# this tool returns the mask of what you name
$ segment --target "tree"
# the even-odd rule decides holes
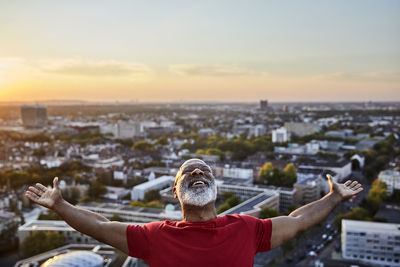
[[[157,145],[162,145],[164,146],[169,144],[168,137],[164,135],[165,136],[160,137],[156,142]]]
[[[365,221],[371,221],[372,219],[370,216],[370,215],[369,211],[364,208],[360,207],[357,207],[345,214],[340,214],[335,217],[334,222],[334,223],[339,231],[341,228],[341,223],[342,219],[358,220]]]
[[[273,209],[268,207],[264,207],[264,209],[263,207],[260,214],[260,218],[263,219],[277,217],[279,215],[276,209]]]
[[[236,195],[230,192],[224,192],[223,195],[224,200],[225,198],[225,202],[218,207],[217,212],[218,214],[223,212],[239,204],[240,202],[240,201]]]
[[[262,167],[259,172],[260,179],[267,182],[270,176],[272,176],[273,172],[273,166],[271,162],[266,162]]]
[[[39,214],[38,219],[39,220],[61,220],[61,219],[56,213],[51,210],[47,210],[46,214],[45,212],[44,214],[43,212]]]
[[[121,221],[119,222],[123,221],[121,217],[117,214],[113,214],[111,218],[110,217],[110,221]]]
[[[25,257],[27,257],[35,255],[61,246],[65,244],[64,236],[56,232],[51,232],[35,231],[23,241],[22,245],[22,249]]]
[[[285,178],[288,182],[289,183],[293,184],[294,183],[297,181],[297,174],[295,166],[293,164],[289,163],[290,164],[287,164],[283,171]]]
[[[372,184],[371,188],[368,193],[368,198],[369,200],[373,200],[379,202],[379,204],[383,202],[386,199],[387,195],[387,187],[385,182],[379,179],[376,179]]]
[[[70,203],[74,205],[78,203],[79,199],[81,198],[81,194],[79,189],[76,187],[70,187],[72,188],[67,188],[63,190],[62,191],[63,198]]]
[[[138,142],[134,144],[133,143],[132,150],[147,151],[152,151],[154,149],[154,145],[148,142],[144,141],[139,141],[141,142]]]
[[[107,191],[106,187],[101,183],[97,181],[94,181],[94,182],[90,184],[88,192],[89,196],[94,198],[98,198],[102,195],[106,193]]]
[[[151,190],[147,192],[146,192],[144,197],[144,201],[146,202],[150,202],[156,200],[160,200],[161,198],[161,196],[158,190]]]
[[[296,170],[294,166],[292,164],[288,164],[284,170],[285,171],[280,171],[278,167],[273,166],[272,163],[268,162],[263,165],[263,166],[260,170],[259,175],[260,173],[260,180],[264,183],[271,185],[277,186],[292,187],[295,182],[296,182],[297,178]]]

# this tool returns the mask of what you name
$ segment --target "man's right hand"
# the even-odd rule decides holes
[[[61,202],[63,199],[62,200],[61,190],[59,189],[58,182],[58,177],[55,177],[53,181],[53,188],[49,189],[43,185],[39,183],[38,182],[34,188],[34,186],[30,186],[26,192],[25,194],[27,198],[28,198],[35,203],[36,203],[50,209],[54,209],[57,203]]]

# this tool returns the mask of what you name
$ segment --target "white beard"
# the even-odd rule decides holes
[[[204,206],[207,204],[216,200],[217,196],[216,184],[212,179],[209,183],[209,186],[207,186],[199,188],[189,188],[189,181],[188,181],[181,183],[180,187],[177,188],[177,194],[182,204],[197,206]]]

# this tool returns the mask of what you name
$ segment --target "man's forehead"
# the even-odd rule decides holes
[[[206,164],[203,160],[197,159],[190,159],[186,161],[181,165],[180,169],[182,169],[189,166],[196,165],[200,165],[209,167],[210,166]]]

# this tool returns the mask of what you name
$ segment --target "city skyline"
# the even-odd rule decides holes
[[[0,37],[0,101],[82,100],[86,101],[195,102],[254,102],[260,99],[267,99],[272,102],[319,101],[400,101],[400,34],[399,1],[376,2],[372,1],[334,2],[271,3],[255,2],[251,5],[237,1],[206,2],[198,3],[159,2],[147,3],[118,1],[114,2],[100,2],[95,7],[90,1],[52,3],[41,1],[30,3],[19,1],[0,2],[0,22],[2,33]]]

